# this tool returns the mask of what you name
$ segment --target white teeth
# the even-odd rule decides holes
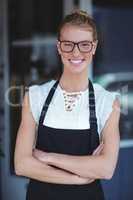
[[[78,64],[82,63],[83,60],[71,60],[70,59],[71,63]]]

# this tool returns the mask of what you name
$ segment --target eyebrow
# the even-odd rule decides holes
[[[75,42],[77,41],[65,40],[59,40],[57,41],[64,42],[71,42],[75,43],[84,42],[93,42],[93,39],[92,41],[90,40],[83,40],[79,41]]]

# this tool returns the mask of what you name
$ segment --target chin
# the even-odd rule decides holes
[[[86,72],[88,67],[86,66],[74,66],[70,67],[69,65],[69,71],[73,74],[79,74],[85,72]]]

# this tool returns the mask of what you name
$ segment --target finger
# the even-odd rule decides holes
[[[96,153],[100,153],[102,150],[104,146],[103,144],[100,144],[98,150],[97,148]]]
[[[101,152],[104,146],[104,144],[102,143],[94,150],[93,155],[98,154]]]
[[[100,145],[94,150],[93,154],[95,154],[97,152],[101,149],[101,145]]]

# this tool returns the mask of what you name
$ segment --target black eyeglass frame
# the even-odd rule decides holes
[[[94,41],[88,41],[88,40],[77,42],[70,41],[64,40],[58,40],[58,41],[60,44],[60,48],[62,52],[69,53],[73,52],[73,51],[75,47],[76,46],[77,46],[80,52],[83,53],[90,53],[92,50],[94,45]],[[73,47],[71,51],[64,51],[61,46],[61,42],[62,44],[64,42],[69,42],[73,44]],[[81,43],[82,43],[85,42],[91,43],[91,49],[88,51],[81,51],[79,45]]]

